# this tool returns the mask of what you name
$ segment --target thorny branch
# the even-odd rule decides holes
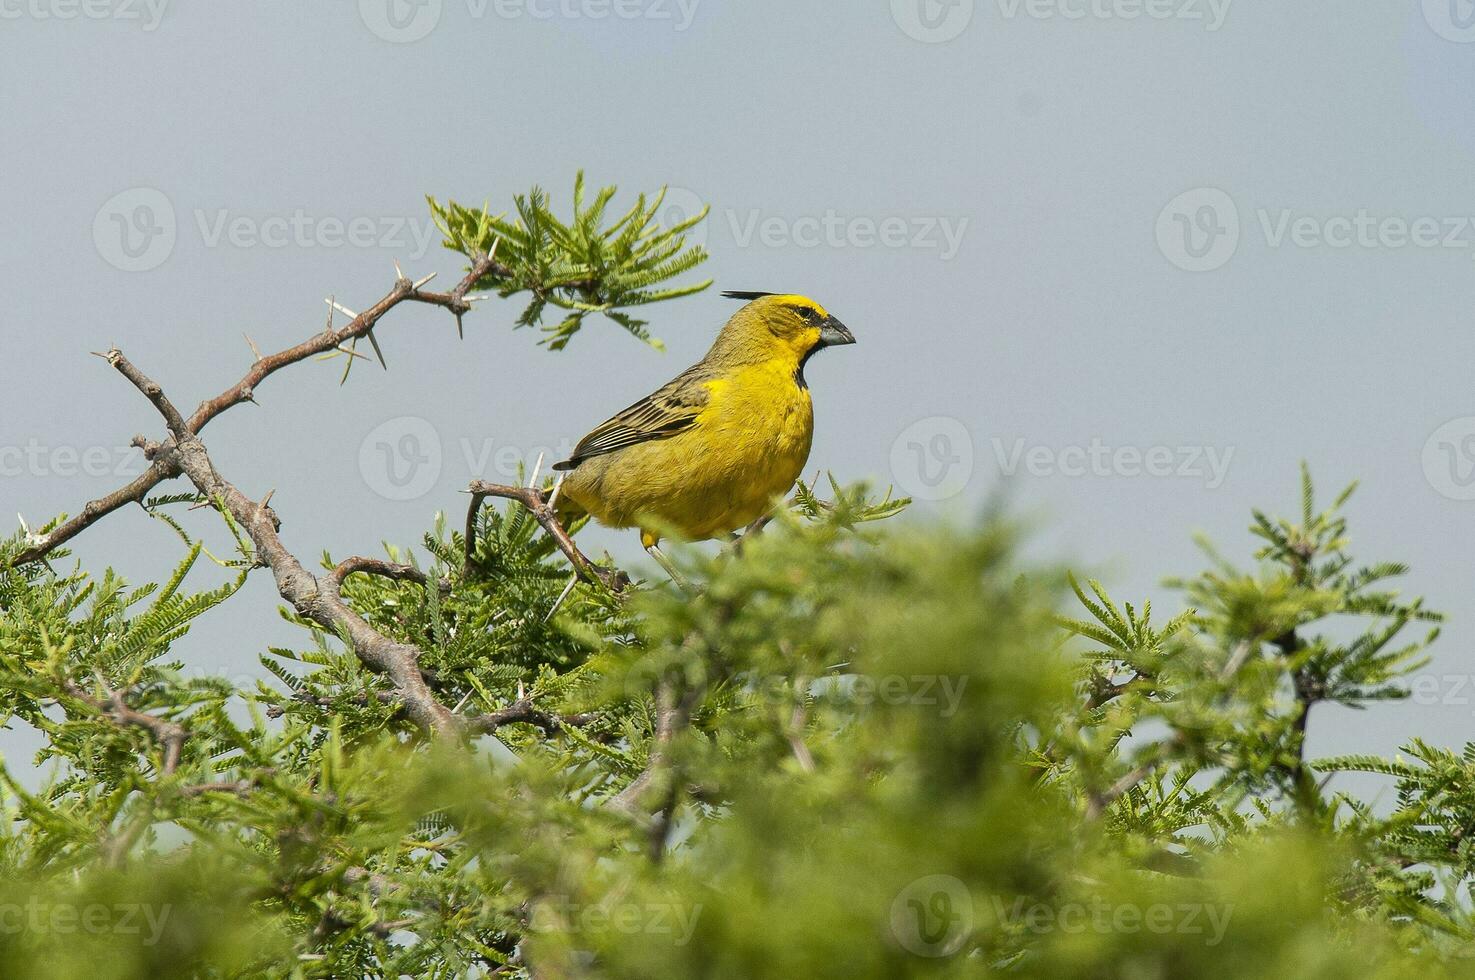
[[[428,584],[428,578],[424,572],[412,565],[387,561],[379,559],[356,556],[344,560],[331,570],[328,577],[340,588],[345,580],[354,573],[364,573],[399,581],[409,581],[422,585]],[[452,585],[448,580],[440,579],[437,584],[441,591],[448,591]]]
[[[622,594],[631,583],[624,571],[608,569],[597,565],[582,553],[558,519],[544,492],[536,487],[521,487],[501,485],[474,480],[466,491],[471,494],[465,530],[466,549],[468,556],[474,552],[476,538],[475,525],[479,509],[487,496],[514,500],[522,504],[556,543],[560,550],[568,559],[581,579],[592,584],[597,582],[617,595]]]
[[[278,532],[280,522],[268,504],[253,501],[217,472],[203,443],[154,383],[116,348],[105,355],[111,364],[156,404],[168,423],[172,442],[171,454],[198,491],[234,520],[253,541],[258,562],[271,569],[280,594],[301,616],[346,636],[362,662],[371,669],[389,677],[406,706],[408,717],[423,730],[446,735],[460,730],[454,715],[434,697],[418,667],[420,650],[380,634],[340,598],[339,581],[331,574],[320,579],[309,573],[281,541]]]
[[[498,267],[491,255],[479,255],[464,278],[448,293],[429,292],[422,288],[430,277],[415,282],[401,275],[387,295],[339,329],[329,328],[304,342],[269,355],[259,355],[243,377],[224,392],[203,402],[187,419],[156,383],[115,348],[101,355],[148,399],[165,421],[169,436],[158,444],[138,436],[135,440],[152,464],[145,473],[109,496],[89,502],[79,515],[33,541],[14,563],[39,560],[110,512],[132,502],[141,502],[158,483],[183,474],[207,500],[241,526],[253,544],[258,563],[271,569],[281,596],[304,618],[347,637],[360,661],[393,683],[393,695],[412,722],[429,733],[456,735],[488,730],[512,721],[529,721],[551,732],[565,722],[521,702],[473,721],[456,716],[434,696],[419,665],[421,650],[379,633],[342,599],[340,590],[346,577],[359,572],[425,584],[425,574],[412,566],[363,557],[347,559],[321,578],[310,573],[281,541],[279,519],[266,500],[253,501],[217,471],[198,433],[214,418],[242,402],[254,402],[257,386],[280,369],[369,335],[376,323],[395,306],[408,301],[443,307],[459,318],[471,309],[467,291]],[[495,495],[521,500],[588,581],[600,581],[613,589],[623,588],[623,574],[596,568],[574,545],[538,491],[484,485],[480,497]],[[184,734],[170,732],[166,747],[166,768],[176,765]],[[119,698],[108,707],[115,719],[141,725],[148,716],[133,717]]]
[[[178,766],[187,734],[183,727],[171,721],[133,709],[125,701],[122,693],[108,688],[104,685],[104,695],[100,697],[94,696],[76,683],[68,683],[65,689],[72,698],[93,708],[121,727],[133,727],[145,730],[157,741],[163,751],[163,757],[160,773],[165,776],[173,775]]]
[[[242,378],[220,394],[201,403],[188,419],[176,419],[186,431],[197,436],[210,421],[229,409],[244,402],[255,402],[255,392],[260,383],[281,369],[320,354],[340,350],[343,344],[368,336],[378,321],[389,311],[404,302],[415,302],[445,308],[455,315],[459,326],[460,318],[472,309],[466,294],[484,277],[499,267],[490,255],[476,256],[469,271],[450,292],[431,292],[422,288],[430,277],[416,281],[400,276],[388,294],[339,329],[330,327],[301,343],[269,355],[258,356]],[[103,517],[130,503],[140,503],[158,484],[182,474],[171,440],[159,445],[139,440],[134,443],[142,446],[151,464],[147,470],[119,490],[86,503],[81,512],[44,535],[40,535],[14,559],[15,566],[41,559]],[[143,392],[159,408],[158,395]]]

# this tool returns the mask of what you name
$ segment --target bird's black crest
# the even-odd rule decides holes
[[[762,297],[774,295],[780,295],[772,292],[727,290],[722,292],[721,295],[726,298],[748,301],[755,300]]]

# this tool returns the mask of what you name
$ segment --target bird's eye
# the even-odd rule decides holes
[[[811,308],[805,307],[795,307],[800,317],[807,322],[812,323],[817,319],[817,312]]]

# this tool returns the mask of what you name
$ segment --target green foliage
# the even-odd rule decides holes
[[[1468,947],[1475,756],[1411,742],[1408,759],[1300,760],[1307,673],[1322,699],[1354,702],[1396,691],[1418,650],[1388,654],[1395,625],[1435,618],[1418,604],[1369,587],[1397,566],[1355,571],[1338,508],[1290,523],[1256,516],[1260,570],[1232,573],[1224,561],[1184,584],[1195,606],[1158,625],[1150,605],[1117,604],[1100,584],[1019,563],[1012,528],[994,518],[978,529],[873,523],[898,505],[834,483],[830,500],[803,486],[790,509],[740,548],[679,553],[698,594],[650,583],[625,602],[570,580],[565,563],[521,507],[482,509],[473,547],[438,523],[416,553],[388,549],[390,561],[424,560],[425,583],[360,574],[347,579],[342,594],[379,631],[419,647],[435,695],[470,719],[529,702],[539,711],[461,746],[427,742],[404,717],[385,679],[365,670],[341,638],[287,611],[311,642],[263,657],[277,680],[248,689],[181,678],[169,651],[241,581],[188,593],[203,546],[193,541],[176,575],[157,589],[30,565],[0,577],[0,655],[6,716],[43,732],[54,775],[37,790],[5,774],[0,862],[0,938],[9,976],[109,975],[461,976],[497,970],[527,976],[1243,976],[1458,976]],[[1380,772],[1397,783],[1397,808],[1381,816],[1305,773]],[[110,715],[111,697],[178,726],[186,736],[173,769],[156,733]],[[1366,631],[1334,642],[1315,629],[1328,615],[1364,615]]]
[[[652,346],[662,346],[646,329],[648,323],[630,314],[630,309],[699,292],[711,284],[711,279],[686,285],[662,286],[703,262],[708,254],[700,245],[687,245],[685,234],[707,217],[707,208],[666,228],[656,220],[666,193],[664,188],[649,198],[642,193],[622,215],[609,220],[606,213],[617,188],[604,186],[586,203],[582,170],[574,184],[571,219],[563,221],[554,214],[547,193],[538,187],[514,198],[514,217],[447,201],[444,205],[429,197],[429,203],[446,247],[470,257],[491,253],[501,266],[477,284],[477,288],[492,290],[504,298],[526,293],[529,301],[517,321],[517,326],[538,326],[546,335],[542,341],[557,350],[567,345],[590,314],[601,313]],[[556,310],[556,323],[549,315],[549,306]]]

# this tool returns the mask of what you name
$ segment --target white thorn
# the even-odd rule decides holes
[[[531,488],[536,487],[544,460],[544,453],[540,453],[533,468],[531,477],[527,485]]]
[[[24,536],[25,543],[30,546],[36,547],[45,546],[51,536],[48,534],[38,534],[33,532],[22,515],[18,511],[17,518]]]
[[[396,281],[402,280],[406,278],[397,260],[393,260],[392,259],[396,274]]]
[[[360,315],[336,302],[336,299],[331,298],[325,298],[325,302],[333,309],[351,319],[355,319]]]
[[[578,580],[578,576],[576,572],[570,579],[553,605],[545,617],[544,622],[548,622],[553,616],[572,591]]]
[[[517,700],[520,701],[525,698],[525,690],[523,682],[519,679],[517,693]]]
[[[412,287],[413,290],[418,290],[436,277],[437,273],[433,272],[413,282]]]
[[[494,294],[473,294],[462,297],[467,303],[483,301],[494,298]]]
[[[556,507],[556,503],[559,497],[564,480],[567,475],[567,470],[559,473],[547,504],[548,508],[552,510]]]
[[[462,709],[471,697],[472,692],[468,691],[458,703],[455,707],[451,709],[451,714],[459,714]]]

